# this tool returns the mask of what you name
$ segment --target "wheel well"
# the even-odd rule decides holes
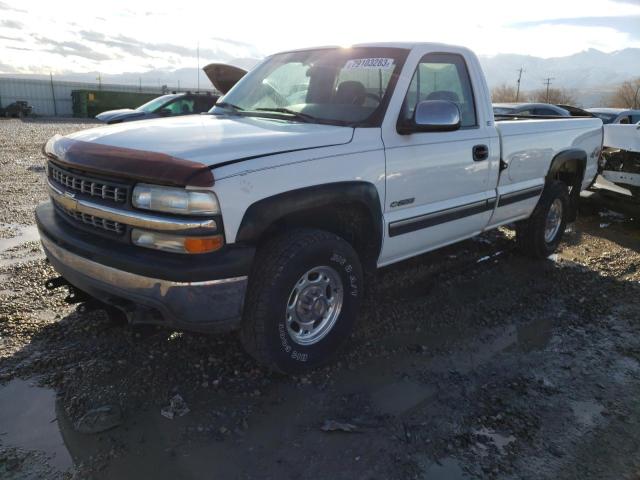
[[[569,192],[570,204],[570,210],[568,216],[568,221],[572,222],[576,219],[581,188],[586,169],[587,156],[584,151],[577,149],[571,149],[557,155],[553,160],[546,178],[548,180],[559,180],[566,184]]]
[[[584,165],[577,159],[569,159],[562,162],[559,167],[552,172],[549,172],[552,174],[551,178],[564,182],[568,187],[572,187],[576,185],[580,185],[584,176]]]
[[[256,243],[259,244],[290,229],[299,227],[314,228],[327,231],[339,236],[351,244],[358,254],[360,258],[364,268],[375,267],[381,246],[381,241],[375,233],[378,229],[375,224],[369,209],[364,205],[357,202],[337,202],[332,204],[320,207],[293,212],[276,220],[261,234]]]
[[[317,185],[289,191],[262,199],[249,206],[245,212],[236,237],[236,241],[253,245],[258,245],[267,239],[288,229],[298,227],[315,228],[331,232],[341,237],[350,243],[358,254],[366,271],[371,264],[375,267],[382,243],[382,209],[377,189],[372,183],[361,181],[348,181]]]

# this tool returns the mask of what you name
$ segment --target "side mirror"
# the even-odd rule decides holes
[[[158,111],[159,115],[164,116],[168,116],[172,115],[172,111],[168,108],[163,108]]]
[[[402,134],[407,134],[417,132],[441,132],[454,131],[460,128],[461,123],[459,106],[456,103],[444,100],[427,100],[421,102],[416,106],[412,120],[399,125],[398,131]]]

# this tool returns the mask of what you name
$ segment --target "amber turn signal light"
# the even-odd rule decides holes
[[[189,253],[203,253],[212,252],[218,250],[223,247],[224,241],[222,235],[217,235],[212,237],[187,237],[184,241],[184,248]]]

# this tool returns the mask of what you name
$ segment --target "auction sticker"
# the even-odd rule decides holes
[[[362,58],[360,59],[354,59],[348,60],[344,68],[345,70],[356,69],[391,69],[394,65],[394,58]]]

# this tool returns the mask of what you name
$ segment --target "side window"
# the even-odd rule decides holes
[[[170,110],[172,115],[177,115],[193,113],[194,99],[186,99],[182,98],[175,101],[164,107],[163,108]]]
[[[477,119],[470,79],[465,62],[462,56],[454,54],[438,53],[426,54],[421,60],[412,78],[405,100],[401,115],[408,120],[412,118],[417,104],[425,100],[448,100],[457,104],[461,113],[461,127],[471,127],[477,125]]]
[[[633,124],[640,122],[640,114],[633,114],[635,115],[631,115],[631,123],[635,123]]]
[[[546,108],[538,108],[534,109],[534,115],[549,116],[559,116],[559,113],[553,110]]]

